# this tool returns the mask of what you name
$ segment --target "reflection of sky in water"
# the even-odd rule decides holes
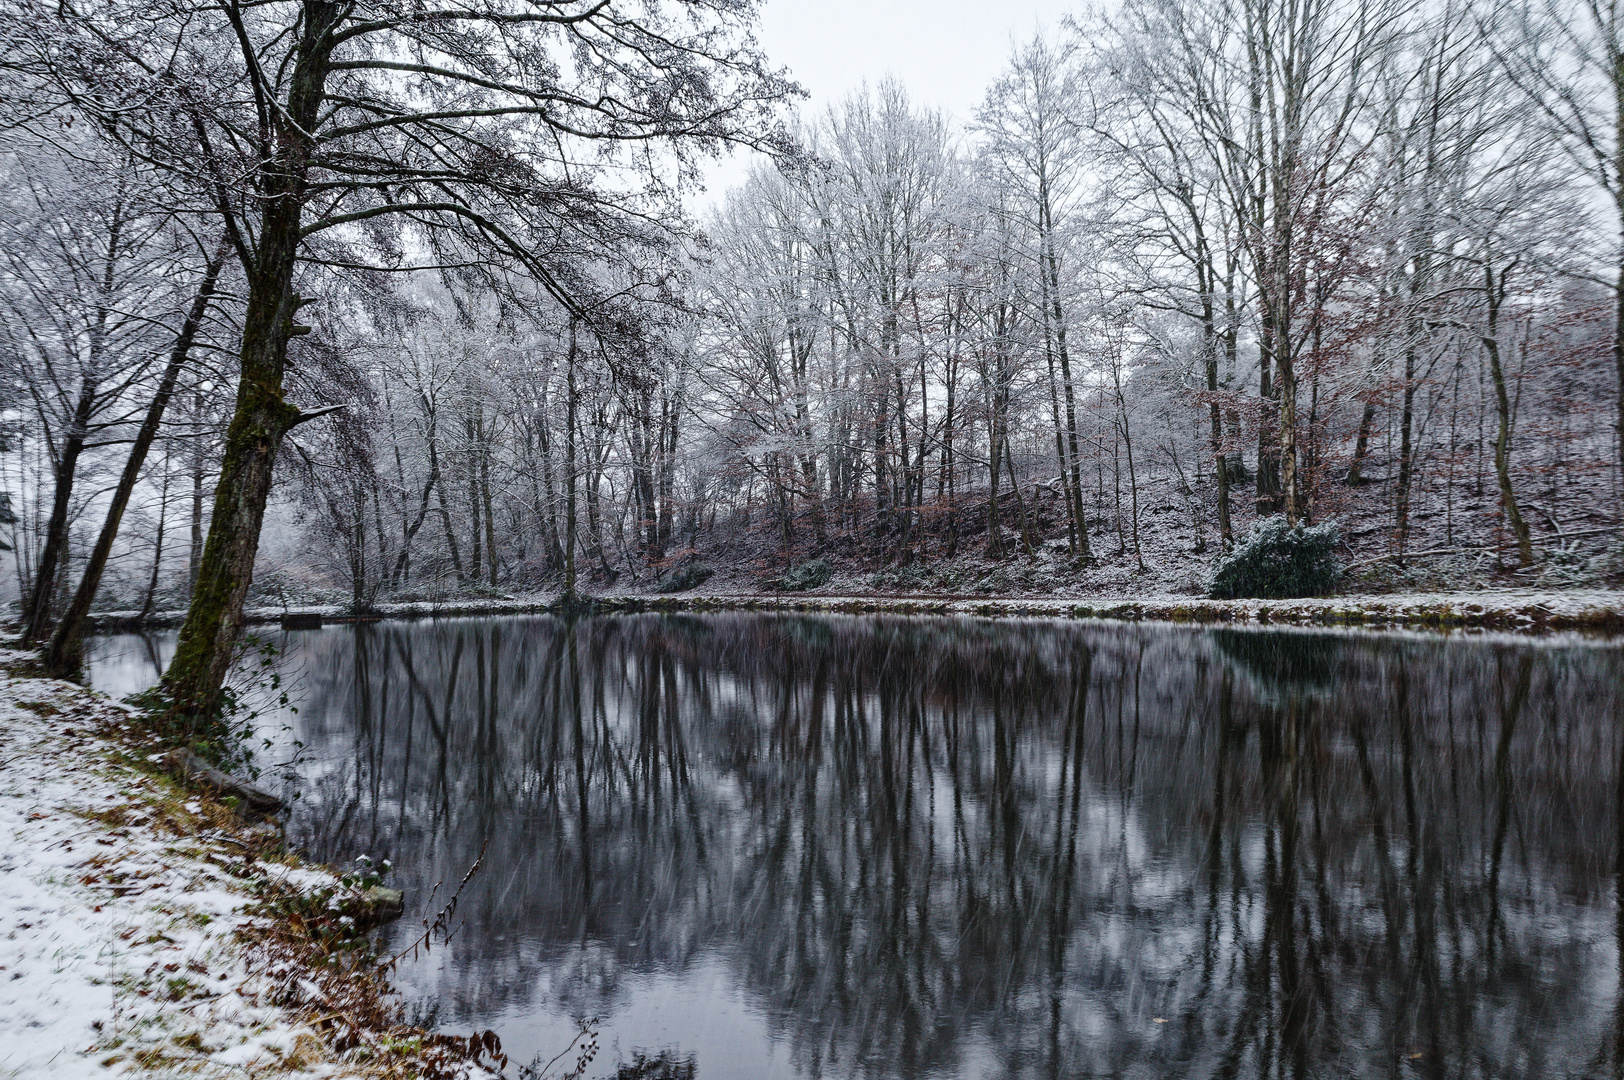
[[[253,628],[252,640],[274,646],[270,667],[265,667],[258,651],[239,662],[227,683],[240,692],[243,707],[256,713],[255,765],[273,771],[265,780],[273,784],[277,778],[291,780],[287,773],[275,771],[281,766],[307,766],[313,763],[319,748],[298,746],[297,711],[305,698],[305,646],[316,633],[345,634],[349,629],[340,625],[313,631],[283,631],[260,626]],[[175,652],[177,632],[169,631],[93,636],[87,644],[87,666],[93,687],[118,699],[154,685]],[[280,688],[272,690],[270,677],[273,673],[280,678]],[[290,704],[282,708],[279,698],[285,690]],[[343,756],[343,747],[321,747]]]
[[[478,1015],[455,1007],[456,988],[463,982],[444,947],[403,958],[392,980],[404,998],[419,1010],[439,1005],[440,1023],[456,1031],[492,1027],[502,1032],[504,1049],[515,1062],[548,1061],[580,1034],[582,1023],[595,1018],[600,1051],[589,1077],[609,1072],[639,1051],[650,1057],[669,1048],[704,1065],[699,1075],[784,1080],[798,1075],[762,1008],[737,983],[727,966],[708,956],[679,970],[656,970],[618,979],[614,995],[585,1012],[579,1005],[582,984],[593,982],[594,967],[615,966],[602,947],[587,943],[550,962],[532,985],[536,1003]],[[256,755],[260,765],[295,760],[298,787],[344,768],[348,747],[341,742],[317,740],[300,748],[293,743],[302,736],[298,713],[309,694],[303,679],[309,643],[315,634],[349,634],[349,627],[333,626],[314,631],[265,632],[282,653],[277,666],[290,692],[290,709],[283,709],[240,668],[232,683],[248,690],[243,700],[260,713],[260,737],[274,744]],[[93,637],[87,649],[92,686],[114,697],[123,697],[153,685],[174,654],[176,635],[172,631]],[[386,932],[390,943],[409,939],[429,912],[408,910],[406,919]],[[501,867],[484,871],[486,879],[504,876]],[[410,899],[424,899],[421,886]],[[574,1062],[573,1052],[561,1064]]]
[[[550,1058],[595,1016],[602,1050],[589,1076],[611,1075],[637,1051],[693,1056],[705,1079],[813,1077],[1580,1075],[1622,1060],[1614,881],[1624,660],[1616,646],[1525,649],[1495,642],[981,621],[720,616],[594,620],[570,635],[553,619],[458,620],[272,633],[297,714],[266,708],[267,763],[298,757],[292,836],[320,858],[391,857],[408,892],[408,919],[384,932],[385,945],[408,941],[436,880],[454,884],[486,843],[486,866],[464,894],[457,939],[400,967],[401,991],[453,1030],[494,1027],[517,1062]],[[102,638],[91,648],[94,685],[120,695],[149,684],[173,647],[173,634]]]
[[[716,958],[706,958],[679,971],[650,971],[625,978],[597,1027],[600,1051],[592,1076],[612,1069],[614,1064],[631,1058],[636,1050],[651,1056],[662,1049],[675,1049],[679,1057],[693,1056],[701,1067],[700,1075],[786,1080],[797,1075],[785,1046],[774,1038],[762,1008],[738,987],[730,969]],[[521,1007],[479,1017],[477,1023],[503,1032],[504,1049],[515,1061],[548,1060],[579,1033],[582,1019],[568,1008],[577,993],[572,981],[599,965],[614,965],[613,958],[592,956],[602,948],[586,944],[557,959],[532,985],[537,1002],[551,1003],[551,1008]],[[411,965],[396,982],[404,994],[425,1000],[434,997],[445,954],[436,962]]]

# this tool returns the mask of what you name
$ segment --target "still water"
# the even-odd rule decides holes
[[[549,1059],[594,1019],[602,1051],[588,1075],[753,1080],[800,1077],[1593,1077],[1624,1075],[1619,859],[1624,856],[1624,650],[1617,644],[1213,630],[1054,622],[724,615],[687,617],[465,619],[276,633],[298,711],[262,717],[297,803],[289,836],[318,859],[391,858],[408,893],[408,918],[384,933],[405,942],[441,881],[440,903],[483,849],[485,865],[463,892],[451,945],[403,966],[399,982],[413,1007],[453,1031],[494,1027],[514,1060]],[[122,635],[95,644],[92,681],[119,694],[150,683],[173,638]]]

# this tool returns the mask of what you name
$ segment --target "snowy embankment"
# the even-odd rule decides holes
[[[1506,590],[1456,593],[1422,593],[1277,600],[1248,599],[1216,600],[1189,596],[1005,598],[915,596],[911,597],[773,595],[762,597],[688,595],[646,599],[640,606],[655,610],[735,610],[968,615],[988,617],[1093,618],[1121,620],[1304,626],[1361,626],[1373,628],[1461,627],[1516,631],[1587,630],[1617,632],[1624,629],[1624,592],[1595,590],[1579,591]]]
[[[286,857],[274,826],[236,821],[228,807],[199,792],[184,791],[149,765],[159,752],[124,706],[70,683],[0,673],[0,1078],[143,1076],[489,1076],[463,1060],[455,1041],[395,1025],[380,1006],[383,983],[376,963],[348,963],[316,935],[289,932],[289,915],[308,897],[331,911],[346,894],[338,876]],[[0,651],[0,665],[11,671],[31,657]]]
[[[1390,628],[1462,627],[1512,631],[1583,630],[1624,632],[1624,592],[1613,590],[1504,589],[1451,592],[1355,595],[1285,600],[1218,600],[1179,594],[1003,596],[766,593],[756,592],[612,593],[589,598],[595,609],[603,612],[676,611],[779,611],[1080,618],[1240,624]],[[560,602],[556,593],[498,599],[380,604],[367,618],[399,619],[464,616],[537,614],[550,610]],[[303,620],[307,626],[353,618],[337,605],[251,610],[248,621],[262,623]],[[108,612],[92,617],[105,629],[137,622],[138,612]],[[179,625],[184,612],[149,615],[143,626]]]

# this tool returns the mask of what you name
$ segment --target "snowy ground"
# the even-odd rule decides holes
[[[907,597],[774,595],[750,597],[699,592],[650,599],[650,607],[680,610],[734,610],[920,614],[1107,619],[1301,626],[1358,626],[1374,628],[1464,628],[1537,633],[1570,630],[1616,634],[1624,630],[1624,592],[1603,590],[1501,590],[1491,591],[1417,593],[1282,600],[1247,599],[1220,601],[1185,596],[1147,594],[1135,597],[942,597],[926,595]]]
[[[254,833],[225,823],[228,810],[212,800],[189,796],[139,764],[147,746],[128,712],[105,697],[68,683],[0,675],[0,1078],[68,1080],[112,1076],[377,1076],[398,1074],[377,1035],[361,1033],[362,1053],[335,1054],[330,973],[313,971],[294,955],[253,945],[269,917],[245,912],[257,898],[334,888],[333,873],[253,856]],[[0,652],[0,666],[28,659],[23,654]],[[442,1074],[467,1073],[461,1065]]]
[[[812,593],[746,591],[712,587],[710,582],[694,590],[666,595],[617,590],[596,594],[609,610],[780,610],[1076,617],[1301,625],[1357,625],[1375,627],[1459,626],[1503,630],[1592,630],[1616,633],[1624,631],[1624,590],[1588,588],[1514,588],[1395,592],[1286,600],[1219,600],[1151,589],[1088,595],[1057,589],[964,596],[927,591],[887,593],[843,588],[838,578]],[[380,604],[374,614],[383,619],[540,613],[559,602],[556,592],[496,599]],[[289,608],[286,613],[330,620],[348,617],[337,605]],[[252,613],[260,621],[273,622],[285,613],[264,609]],[[110,613],[99,618],[116,621],[124,613]]]

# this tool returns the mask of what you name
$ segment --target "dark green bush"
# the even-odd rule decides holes
[[[829,563],[821,559],[801,563],[785,571],[780,577],[765,582],[767,588],[788,591],[803,591],[821,586],[831,579],[833,571]]]
[[[1277,515],[1258,521],[1233,550],[1215,561],[1208,592],[1212,598],[1296,598],[1334,593],[1342,569],[1334,550],[1340,538],[1338,526],[1331,522],[1311,527],[1290,527],[1283,516]]]
[[[707,581],[715,572],[713,568],[703,563],[695,561],[681,565],[655,587],[654,592],[666,594],[684,591],[695,588]]]

